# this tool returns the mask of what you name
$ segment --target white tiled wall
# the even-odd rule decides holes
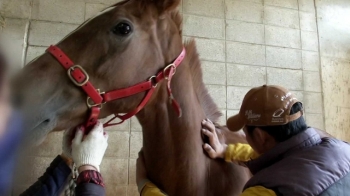
[[[349,58],[350,50],[341,50],[339,46],[349,49],[349,39],[343,31],[331,32],[330,27],[335,29],[332,16],[327,18],[326,8],[328,4],[319,0],[317,12],[313,0],[183,0],[179,10],[183,13],[184,23],[183,35],[185,39],[195,37],[204,72],[204,80],[215,101],[226,117],[237,113],[244,95],[250,88],[264,84],[272,84],[283,85],[291,90],[304,102],[307,122],[312,126],[324,129],[326,124],[327,130],[344,139],[350,139],[346,132],[349,127],[350,106],[349,91],[345,86],[345,82],[350,82]],[[7,34],[9,43],[14,46],[7,48],[13,56],[13,65],[20,65],[24,62],[28,62],[44,52],[45,48],[49,45],[57,42],[81,23],[107,6],[118,0],[0,0],[0,23],[3,34]],[[109,146],[102,167],[102,173],[107,183],[108,195],[138,195],[135,183],[135,161],[142,142],[142,132],[138,121],[134,118],[122,125],[108,129],[110,135]],[[28,167],[29,177],[19,184],[18,190],[22,190],[42,174],[45,168],[49,163],[61,150],[61,133],[52,133],[43,145],[33,152],[30,158],[31,167]],[[321,13],[318,19],[319,27],[316,22],[316,13]],[[321,57],[319,52],[319,37],[321,42]],[[334,0],[335,4],[346,1]],[[321,37],[317,36],[319,28]],[[322,62],[322,72],[319,66]],[[324,105],[326,110],[324,119]],[[220,121],[225,122],[224,118]]]

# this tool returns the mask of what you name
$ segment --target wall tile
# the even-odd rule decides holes
[[[299,101],[303,103],[304,103],[304,91],[290,91],[298,100]]]
[[[131,185],[136,185],[136,163],[137,159],[129,159],[129,179],[128,184]]]
[[[315,12],[314,0],[298,0],[299,4],[299,10],[309,12]]]
[[[350,20],[340,20],[340,18],[344,18],[345,12],[341,11],[344,9],[341,7],[335,6],[332,8],[338,8],[328,13],[335,13],[327,17],[325,15],[321,21],[319,11],[317,12],[318,16],[318,29],[320,45],[320,55],[323,57],[338,58],[350,60],[350,43],[349,34]],[[311,40],[315,40],[314,36]]]
[[[238,114],[239,112],[239,110],[227,110],[227,119],[233,116]]]
[[[261,45],[256,45],[243,43],[233,42],[228,42],[226,43],[227,51],[227,62],[235,63],[240,64],[261,65],[265,65],[265,46]]]
[[[313,127],[323,130],[324,130],[324,119],[322,114],[307,114],[307,125]]]
[[[279,27],[269,26],[265,26],[265,41],[267,45],[279,46],[284,47],[295,48],[299,49],[301,48],[300,37],[300,30],[295,29],[291,29]]]
[[[8,64],[11,65],[10,70],[10,72],[14,72],[19,70],[22,66],[23,62],[22,56],[23,58],[23,48],[25,43],[24,36],[26,32],[27,27],[29,24],[27,20],[21,19],[12,19],[6,18],[3,25],[2,25],[0,20],[0,47],[5,49],[2,50],[4,54],[7,58]],[[0,15],[0,19],[1,21],[1,17]]]
[[[58,42],[65,37],[65,36],[78,27],[78,25],[59,23],[54,23],[38,21],[32,21],[30,28],[29,43],[30,45],[41,46],[48,46],[52,44],[54,44]]]
[[[245,1],[230,0],[226,0],[226,19],[232,19],[237,20],[250,22],[261,23],[263,22],[263,5],[260,3],[256,3]]]
[[[124,196],[128,195],[127,194],[127,186],[116,186],[106,185],[105,189],[106,191],[106,195]]]
[[[223,19],[219,19],[206,17],[191,15],[184,14],[183,17],[183,35],[191,36],[208,38],[223,39],[225,38],[225,26],[224,21]]]
[[[312,32],[302,31],[301,34],[302,45],[302,49],[305,50],[318,51],[318,37],[316,32]]]
[[[59,1],[55,0],[33,0],[33,5],[32,18],[36,20],[54,21],[61,22],[79,24],[83,22],[84,20],[85,7],[85,3],[81,1],[66,1],[63,3]]]
[[[266,49],[266,64],[267,66],[284,68],[293,69],[301,69],[302,67],[302,53],[300,50],[285,48],[273,47],[267,46]]]
[[[322,112],[322,108],[323,106],[322,101],[322,97],[321,93],[309,92],[304,92],[304,104],[305,112],[309,114],[310,113],[317,113],[321,114]]]
[[[37,181],[37,179],[43,175],[47,168],[48,166],[49,168],[50,164],[54,158],[55,157],[34,157],[30,160],[33,162],[29,162],[30,164],[29,163],[26,167],[29,165],[31,166],[31,182],[33,183]]]
[[[128,159],[118,159],[105,157],[102,162],[100,167],[101,173],[103,177],[105,183],[110,189],[119,185],[126,185],[128,182]]]
[[[4,0],[0,1],[0,15],[5,17],[16,18],[21,18],[26,19],[30,18],[31,12],[32,7],[31,9],[32,0],[25,0],[27,1],[19,0]]]
[[[315,14],[313,13],[301,12],[300,10],[299,14],[300,18],[300,29],[306,31],[313,31],[313,32],[317,31],[317,28]]]
[[[62,132],[56,132],[50,133],[42,144],[32,149],[32,154],[33,156],[37,156],[54,157],[62,153],[62,144],[64,131],[60,131]]]
[[[128,158],[129,156],[129,140],[130,134],[129,132],[113,131],[108,131],[109,138],[108,140],[108,144],[109,144],[105,154],[105,157],[111,157],[124,158]]]
[[[298,9],[298,0],[266,0],[264,1],[265,5],[271,5],[280,7],[284,7],[294,9]]]
[[[349,132],[350,122],[350,110],[349,108],[339,107],[328,108],[330,109],[326,111],[326,119],[325,124],[327,132],[328,132],[335,137],[344,139],[345,141],[349,141],[350,136]]]
[[[220,109],[225,109],[226,107],[226,88],[225,86],[213,85],[206,85],[207,88],[214,101]]]
[[[239,110],[241,106],[243,99],[246,94],[251,88],[249,87],[242,87],[228,86],[227,89],[227,101],[228,99],[227,105],[227,109],[234,110]]]
[[[250,23],[239,21],[227,20],[226,23],[226,39],[229,40],[241,42],[255,43],[258,44],[264,44],[264,25],[262,24]]]
[[[142,127],[137,118],[136,117],[132,117],[130,121],[131,121],[131,131],[142,131]]]
[[[117,3],[123,1],[121,0],[83,0],[84,2],[89,3],[99,3],[104,4],[108,6],[113,5]]]
[[[270,68],[268,66],[267,71],[267,84],[270,85],[277,85],[282,86],[290,90],[303,90],[303,83],[302,70],[290,70],[286,69]]]
[[[41,47],[29,46],[27,50],[26,63],[32,62],[31,61],[45,53],[45,49],[46,51],[47,47]]]
[[[136,159],[137,157],[138,159],[138,154],[141,149],[143,145],[142,138],[142,132],[131,132],[130,143],[130,158]]]
[[[202,60],[215,61],[225,62],[225,41],[217,40],[206,39],[200,38],[195,38],[196,42],[197,48],[199,55]]]
[[[350,92],[349,88],[350,78],[350,62],[346,60],[322,57],[321,61],[322,67],[322,87],[324,97],[324,101],[325,111],[335,107],[343,107],[350,108]]]
[[[219,123],[221,125],[226,125],[226,110],[221,110],[222,116],[218,119],[217,123]]]
[[[29,188],[32,184],[22,184],[18,186],[16,185],[14,186],[12,190],[12,195],[20,195]]]
[[[136,186],[128,186],[128,191],[127,195],[130,196],[139,196],[140,194],[138,191],[138,187]]]
[[[106,8],[107,6],[104,4],[88,3],[86,3],[85,14],[85,20],[86,20],[95,16],[100,12]]]
[[[258,86],[266,84],[266,68],[264,67],[250,66],[245,65],[227,64],[227,84],[229,85],[242,86]]]
[[[319,55],[318,52],[304,51],[302,51],[302,60],[303,68],[304,70],[315,71],[319,71],[320,63],[319,59]]]
[[[225,63],[215,62],[206,61],[202,61],[202,65],[203,76],[203,80],[205,84],[212,84],[225,85],[226,83],[226,75],[222,74],[226,72],[226,70]]]
[[[183,2],[183,12],[186,14],[191,14],[207,16],[209,17],[224,18],[224,0],[218,0],[214,1],[210,0],[187,0]]]
[[[290,28],[299,29],[299,18],[298,11],[296,10],[287,9],[283,8],[269,6],[265,6],[264,11],[264,23],[270,25],[285,27]]]
[[[304,82],[304,89],[305,91],[316,92],[321,92],[321,85],[320,74],[319,72],[305,71],[303,72]]]

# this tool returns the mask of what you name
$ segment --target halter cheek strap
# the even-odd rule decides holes
[[[171,81],[176,72],[177,67],[179,66],[185,57],[186,54],[185,47],[175,61],[167,66],[161,71],[157,75],[151,76],[148,80],[126,88],[105,92],[101,92],[92,85],[89,80],[89,76],[85,70],[79,65],[75,65],[63,51],[56,46],[50,46],[47,50],[67,71],[67,73],[71,81],[77,86],[82,88],[84,92],[88,95],[86,103],[90,110],[89,117],[84,125],[84,129],[88,129],[94,125],[95,125],[98,119],[102,105],[108,102],[127,97],[143,92],[147,93],[140,103],[135,109],[124,115],[116,114],[114,117],[104,124],[104,127],[120,124],[135,115],[144,108],[152,96],[153,93],[159,82],[165,79],[167,82],[167,90],[170,102],[178,116],[181,117],[182,113],[181,108],[177,101],[175,100],[171,90]],[[117,118],[121,120],[117,123],[110,123]]]

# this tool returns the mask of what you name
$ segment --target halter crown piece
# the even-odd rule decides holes
[[[180,54],[172,63],[168,65],[161,71],[155,75],[151,76],[148,80],[126,88],[114,90],[107,92],[101,92],[93,86],[89,80],[89,76],[82,66],[74,64],[72,60],[58,47],[52,45],[47,50],[67,71],[68,76],[70,79],[76,86],[81,88],[88,95],[86,103],[90,111],[89,117],[83,125],[84,130],[90,129],[97,121],[102,107],[105,103],[130,96],[147,91],[146,95],[137,107],[133,110],[123,115],[117,114],[102,126],[107,127],[120,124],[135,115],[144,108],[150,99],[158,83],[164,79],[167,81],[167,90],[170,102],[178,116],[181,117],[182,113],[180,106],[173,96],[171,89],[171,82],[172,78],[176,72],[177,67],[179,66],[185,57],[186,51],[184,47]],[[121,120],[117,124],[111,122],[117,118]]]

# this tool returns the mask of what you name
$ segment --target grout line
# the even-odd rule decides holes
[[[267,86],[268,82],[268,73],[267,58],[267,47],[268,45],[266,43],[267,39],[266,41],[266,26],[267,26],[265,22],[265,0],[262,0],[263,7],[262,16],[264,18],[262,18],[264,29],[263,27],[264,35],[264,39],[265,55],[265,67],[264,65],[265,69],[265,83]]]
[[[314,6],[316,22],[316,30],[318,41],[318,48],[319,66],[319,73],[321,89],[322,105],[322,114],[324,125],[324,130],[326,130],[326,121],[325,104],[324,100],[325,98],[323,88],[322,71],[322,67],[321,48],[319,32],[318,14],[317,10],[316,1],[317,0],[314,0]]]
[[[300,14],[300,10],[299,3],[300,0],[297,0],[298,12],[298,19],[300,31],[299,30],[300,40],[301,52],[303,47],[301,46],[303,45],[302,40],[302,33],[301,24],[300,20],[301,20]],[[305,88],[304,73],[305,70],[303,70],[304,66],[302,60],[303,60],[302,53],[301,55],[301,59],[302,69],[301,67],[302,72],[302,76],[301,81],[302,79],[303,96],[304,97]]]
[[[227,51],[228,53],[227,48],[227,24],[226,20],[227,21],[226,17],[227,15],[226,11],[227,9],[226,4],[226,0],[221,1],[223,2],[224,10],[224,21],[225,29],[224,33],[226,34],[224,34],[225,40],[224,48],[225,54],[225,98],[226,102],[225,107],[226,105],[225,109],[225,113],[226,113],[225,115],[227,119],[228,98],[227,81],[228,80],[227,63]]]

